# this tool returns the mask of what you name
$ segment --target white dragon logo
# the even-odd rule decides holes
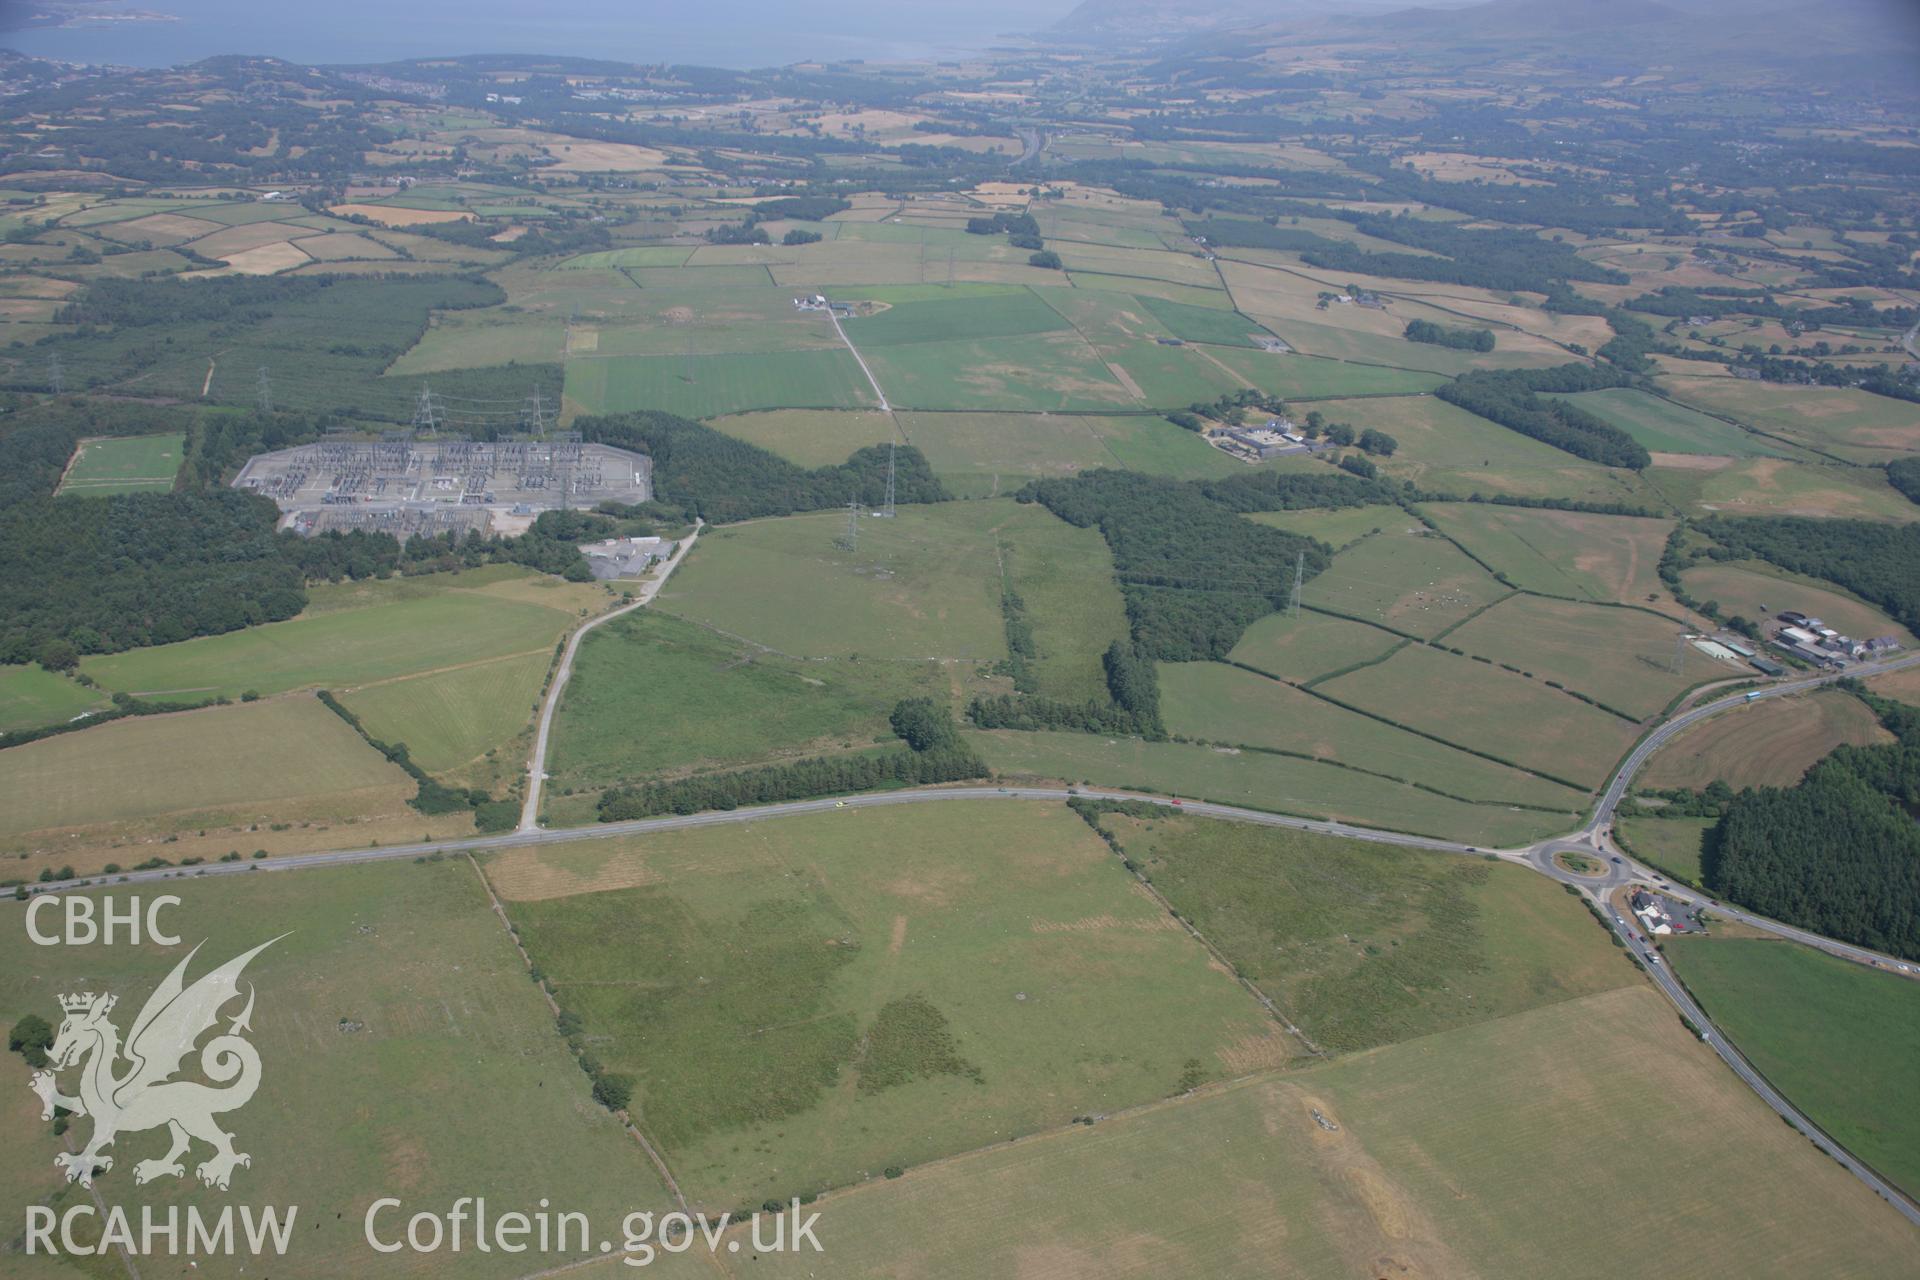
[[[180,1160],[195,1138],[213,1146],[214,1155],[195,1169],[202,1183],[225,1191],[236,1166],[251,1166],[251,1156],[233,1149],[232,1138],[213,1118],[241,1107],[253,1097],[262,1076],[259,1054],[239,1033],[249,1030],[255,994],[250,983],[245,1006],[224,1033],[209,1040],[200,1051],[200,1070],[218,1086],[170,1079],[228,1002],[238,996],[238,975],[275,937],[184,986],[183,974],[200,947],[196,946],[156,988],[133,1023],[124,1046],[109,1016],[118,998],[90,992],[59,997],[65,1015],[49,1054],[51,1069],[35,1073],[30,1086],[43,1102],[42,1120],[53,1119],[56,1107],[95,1120],[92,1136],[80,1153],[60,1153],[54,1161],[68,1179],[90,1187],[96,1173],[112,1169],[113,1157],[102,1153],[119,1135],[167,1126],[172,1146],[163,1158],[141,1160],[135,1167],[136,1184],[185,1173]],[[55,1073],[84,1062],[76,1098],[59,1093]],[[115,1071],[122,1057],[129,1063],[123,1074]]]

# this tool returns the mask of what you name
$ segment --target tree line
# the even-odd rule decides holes
[[[796,465],[767,450],[676,415],[649,411],[616,416],[583,418],[574,425],[587,440],[645,452],[652,457],[655,494],[712,524],[845,506],[851,500],[870,506],[884,502],[889,454],[887,446],[868,446],[853,453],[846,463],[809,469]],[[896,501],[903,503],[938,502],[950,497],[917,447],[901,446],[893,451]]]
[[[890,718],[895,733],[907,744],[903,749],[810,758],[780,765],[705,774],[606,791],[598,804],[598,817],[605,823],[670,813],[686,814],[896,786],[923,785],[985,777],[988,766],[961,741],[949,711],[928,699],[918,698],[897,703]]]
[[[1435,395],[1461,408],[1571,454],[1605,465],[1642,471],[1653,461],[1647,450],[1623,430],[1572,404],[1539,396],[1536,391],[1578,391],[1619,384],[1620,380],[1612,371],[1574,364],[1547,370],[1503,371],[1473,371],[1436,390]]]
[[[1753,557],[1794,572],[1836,583],[1880,608],[1911,630],[1920,630],[1920,524],[1894,525],[1855,519],[1818,519],[1792,516],[1734,517],[1716,515],[1697,521],[1695,527],[1722,545],[1712,553],[1715,559]]]

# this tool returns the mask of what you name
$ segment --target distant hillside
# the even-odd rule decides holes
[[[1359,11],[1382,12],[1391,8],[1394,0],[1361,0],[1360,4],[1343,0],[1084,0],[1053,27],[1054,31],[1068,35],[1122,39],[1155,39],[1235,28],[1276,25]]]

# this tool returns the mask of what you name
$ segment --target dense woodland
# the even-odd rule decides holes
[[[1299,556],[1309,576],[1325,569],[1331,552],[1315,540],[1237,518],[1238,512],[1363,504],[1380,500],[1381,490],[1362,481],[1338,476],[1256,472],[1219,482],[1178,482],[1131,472],[1098,469],[1069,480],[1038,480],[1015,496],[1024,501],[1037,501],[1072,525],[1098,528],[1111,549],[1135,647],[1143,656],[1168,662],[1224,658],[1253,620],[1287,606]]]
[[[1722,545],[1709,553],[1714,559],[1759,558],[1784,569],[1833,582],[1876,605],[1910,629],[1920,630],[1920,524],[1895,525],[1871,521],[1796,517],[1741,517],[1713,516],[1698,522],[1696,527]]]
[[[850,500],[873,507],[885,501],[889,448],[871,445],[856,451],[845,464],[808,469],[798,466],[769,451],[684,418],[658,411],[581,419],[575,425],[585,439],[648,453],[654,460],[653,481],[657,497],[713,524],[846,506]],[[903,445],[892,451],[897,503],[941,502],[950,498],[917,448]]]
[[[1796,787],[1745,790],[1731,801],[1708,841],[1701,866],[1708,886],[1726,898],[1782,921],[1839,939],[1920,960],[1920,828],[1913,816],[1920,807],[1920,710],[1857,690],[1899,740],[1885,746],[1842,746],[1812,768]]]

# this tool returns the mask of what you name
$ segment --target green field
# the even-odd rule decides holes
[[[1637,726],[1533,679],[1415,643],[1382,662],[1320,683],[1317,690],[1348,704],[1455,744],[1465,745],[1540,772],[1590,787],[1598,787],[1638,734]]]
[[[693,254],[695,248],[688,246],[663,246],[633,247],[582,254],[568,259],[558,266],[563,270],[603,270],[627,267],[675,267],[683,265]]]
[[[1069,327],[1066,322],[1029,289],[1012,292],[956,297],[949,299],[894,302],[874,315],[849,319],[841,325],[848,338],[866,353],[875,348],[940,341],[968,341],[1050,333]]]
[[[1521,508],[1484,503],[1441,503],[1424,505],[1420,511],[1474,556],[1505,575],[1518,587],[1545,595],[1602,602],[1652,604],[1668,601],[1668,591],[1657,572],[1672,521]]]
[[[1335,557],[1332,567],[1307,583],[1300,600],[1307,607],[1377,624],[1407,634],[1430,638],[1467,619],[1509,592],[1450,542],[1404,520],[1398,527],[1360,542]]]
[[[985,496],[1009,492],[1029,477],[1063,476],[1094,467],[1116,467],[1180,479],[1217,477],[1236,473],[1244,466],[1157,415],[1104,416],[1033,413],[902,412],[897,417],[911,441],[925,453],[933,469],[950,489],[963,496]]]
[[[658,599],[662,608],[788,656],[990,660],[1006,656],[1000,606],[1000,573],[994,550],[1000,526],[1016,527],[1038,518],[1032,509],[1001,501],[901,508],[895,520],[861,519],[856,549],[848,553],[837,544],[848,523],[845,513],[833,512],[766,520],[707,533]]]
[[[522,940],[609,1069],[633,1076],[640,1120],[696,1203],[716,1210],[875,1177],[884,1166],[908,1166],[1175,1092],[1182,1083],[1285,1062],[1296,1046],[1165,912],[1139,891],[1106,846],[1062,805],[955,801],[950,804],[828,813],[728,829],[599,842],[589,850],[523,850],[489,860],[488,871]]]
[[[381,741],[407,745],[413,763],[435,773],[463,765],[508,741],[531,723],[553,655],[543,650],[383,682],[355,690],[340,699],[361,720],[368,733]]]
[[[1639,719],[1657,715],[1686,687],[1711,679],[1741,675],[1743,670],[1720,662],[1679,641],[1686,627],[1638,609],[1617,608],[1516,594],[1447,635],[1446,644],[1558,683]]]
[[[1591,413],[1625,431],[1650,451],[1735,456],[1801,456],[1783,445],[1683,405],[1630,388],[1615,388],[1554,397]]]
[[[828,753],[894,738],[886,719],[898,699],[923,694],[947,695],[946,678],[935,663],[873,660],[788,659],[655,609],[633,613],[592,631],[582,644],[556,720],[549,767],[557,789],[605,787],[665,771],[736,765],[805,753]]]
[[[1023,601],[1025,618],[1032,630],[1036,654],[1028,661],[1036,693],[1075,702],[1108,697],[1102,657],[1112,642],[1129,636],[1125,606],[1115,581],[1111,552],[1097,529],[1072,526],[1035,506],[1021,508],[1021,518],[1001,531],[998,551],[1006,570],[1005,583]]]
[[[171,491],[182,460],[185,434],[175,433],[162,435],[105,438],[82,441],[60,485],[59,494],[86,496],[107,496],[120,493]]]
[[[1161,410],[1178,410],[1196,403],[1209,403],[1224,395],[1242,390],[1249,384],[1222,364],[1212,352],[1195,345],[1169,346],[1147,338],[1124,342],[1100,341],[1096,348],[1115,376],[1137,388],[1142,403]]]
[[[1639,986],[1560,1003],[1287,1075],[1272,1075],[1027,1143],[998,1147],[825,1202],[818,1231],[839,1278],[934,1276],[971,1280],[1023,1275],[1098,1276],[1129,1280],[1178,1275],[1222,1280],[1513,1276],[1597,1280],[1619,1274],[1622,1222],[1684,1225],[1684,1250],[1728,1275],[1876,1279],[1905,1271],[1914,1233],[1900,1218],[1783,1125],[1678,1026],[1660,997]],[[727,1275],[801,1279],[819,1273],[817,1256],[746,1252],[726,1258]],[[1661,1242],[1670,1261],[1681,1240]]]
[[[1616,828],[1622,841],[1637,858],[1692,884],[1702,884],[1701,859],[1703,837],[1719,820],[1715,818],[1676,818],[1634,817],[1621,819]]]
[[[1399,448],[1381,467],[1393,480],[1410,479],[1423,489],[1466,497],[1475,493],[1562,497],[1587,501],[1649,503],[1644,483],[1632,473],[1601,467],[1520,434],[1431,396],[1403,396],[1390,398],[1353,399],[1313,405],[1331,421],[1350,422],[1357,430],[1373,426],[1397,438]]]
[[[1188,818],[1142,820],[1110,816],[1104,820],[1159,892],[1324,1051],[1338,1053],[1368,1049],[1627,985],[1635,975],[1583,908],[1552,883],[1525,868],[1292,830]]]
[[[484,310],[471,316],[460,313],[444,313],[419,341],[394,362],[390,371],[393,376],[421,375],[442,371],[512,363],[551,363],[561,360],[567,353],[566,323],[561,317],[516,315],[509,318]],[[558,387],[547,387],[548,396],[558,391]]]
[[[1519,804],[1559,811],[1562,824],[1571,826],[1585,796],[1576,791],[1466,753],[1334,705],[1285,684],[1224,663],[1161,663],[1162,707],[1168,731],[1176,736],[1223,744],[1261,748],[1327,760],[1404,782],[1416,782],[1470,802],[1504,805]]]
[[[1410,530],[1414,524],[1398,508],[1375,505],[1369,506],[1253,513],[1246,517],[1258,523],[1313,537],[1327,544],[1337,552],[1373,533]]]
[[[1147,295],[1137,299],[1166,329],[1170,336],[1192,342],[1252,348],[1257,345],[1254,337],[1265,332],[1259,325],[1238,313],[1176,302]]]
[[[605,596],[598,588],[584,588],[505,567],[452,575],[364,583],[342,589],[315,589],[309,611],[294,619],[219,635],[85,659],[81,669],[108,689],[191,701],[254,691],[264,694],[306,687],[355,685],[492,658],[549,649],[577,618],[576,609]]]
[[[1376,627],[1308,610],[1295,617],[1285,612],[1272,613],[1253,622],[1229,655],[1231,661],[1251,666],[1270,675],[1298,682],[1315,680],[1357,664],[1378,660],[1406,641]]]
[[[589,1096],[589,1083],[555,1033],[551,1015],[471,868],[461,859],[437,865],[402,863],[300,872],[297,888],[277,874],[176,881],[167,890],[184,900],[163,917],[186,942],[175,949],[140,945],[35,947],[17,927],[0,942],[0,1015],[8,1024],[29,1011],[59,1022],[58,993],[108,989],[120,997],[113,1019],[124,1031],[165,973],[205,939],[189,980],[280,934],[248,967],[242,984],[259,984],[248,1037],[261,1057],[261,1089],[249,1105],[221,1117],[252,1164],[234,1172],[230,1195],[241,1204],[299,1206],[291,1247],[269,1267],[273,1276],[340,1278],[413,1274],[420,1257],[375,1255],[363,1241],[361,1220],[375,1197],[401,1197],[410,1206],[446,1208],[457,1196],[485,1194],[490,1204],[532,1211],[540,1197],[614,1225],[629,1210],[670,1208],[667,1192],[641,1148]],[[25,1087],[14,1088],[3,1106],[16,1154],[0,1184],[13,1213],[28,1202],[85,1203],[86,1192],[61,1181],[52,1157],[61,1147]],[[191,1166],[210,1150],[196,1142],[185,1177],[135,1186],[134,1164],[167,1151],[165,1130],[122,1133],[98,1190],[139,1222],[139,1206],[197,1204],[203,1213],[225,1197],[199,1187]],[[470,1239],[457,1265],[460,1275],[507,1278],[574,1259],[561,1255],[476,1253]],[[11,1277],[107,1274],[23,1257],[16,1248],[5,1268]],[[254,1265],[227,1267],[203,1258],[200,1274],[252,1274]],[[88,1134],[92,1121],[78,1119],[67,1141]],[[183,1259],[158,1270],[195,1274]]]
[[[1445,382],[1444,375],[1299,354],[1228,348],[1210,351],[1208,355],[1262,391],[1292,399],[1320,399],[1363,396],[1402,396],[1422,394]]]
[[[1766,938],[1670,938],[1662,944],[1678,975],[1713,1020],[1756,1067],[1799,1108],[1849,1150],[1911,1194],[1920,1184],[1920,1108],[1913,1107],[1914,1065],[1920,1061],[1920,984],[1791,943]]]
[[[401,791],[406,777],[369,747],[345,723],[312,698],[298,697],[160,716],[125,719],[0,752],[0,836],[99,823],[126,823],[168,814],[247,806],[263,809],[356,791]]]
[[[1094,411],[1137,407],[1139,400],[1114,378],[1091,347],[1075,331],[1065,330],[1031,336],[943,342],[921,342],[874,349],[866,357],[890,402],[907,409],[1048,411]]]
[[[839,465],[859,448],[901,440],[889,415],[876,411],[836,411],[796,409],[738,414],[717,419],[709,424],[716,429],[764,448],[805,467]]]
[[[36,666],[11,666],[0,666],[0,733],[63,723],[74,719],[86,712],[105,708],[109,702],[98,690],[90,690],[68,678]]]
[[[1570,826],[1564,814],[1471,803],[1327,762],[1233,749],[1062,732],[973,731],[965,737],[999,774],[1011,778],[1077,782],[1197,798],[1317,819],[1415,833],[1493,847],[1523,844],[1563,832]]]
[[[1911,406],[1898,400],[1848,388],[1785,386],[1739,379],[1712,377],[1678,378],[1663,378],[1663,385],[1678,398],[1813,448],[1858,462],[1877,464],[1920,448],[1920,424]]]
[[[579,410],[598,415],[644,409],[659,410],[696,418],[775,408],[861,408],[875,404],[870,387],[849,351],[816,350],[745,353],[576,357],[566,361],[565,395]]]

